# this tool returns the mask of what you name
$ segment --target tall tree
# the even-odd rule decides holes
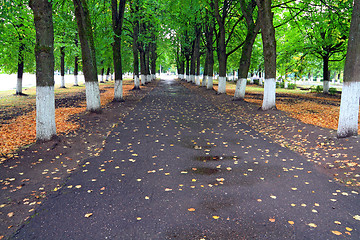
[[[65,88],[65,48],[63,45],[60,49],[61,55],[61,72],[60,70],[61,78],[61,84],[60,88]]]
[[[259,22],[255,16],[256,12],[256,0],[251,0],[247,5],[245,0],[241,0],[240,3],[241,9],[246,20],[246,28],[247,32],[245,40],[242,49],[238,73],[238,78],[237,82],[234,96],[234,100],[240,100],[244,99],[248,73],[249,71],[251,58],[253,47],[255,40],[260,28]],[[256,19],[256,22],[253,20]]]
[[[139,52],[138,47],[139,27],[139,22],[138,18],[139,14],[139,0],[132,0],[130,5],[130,9],[132,18],[132,40],[133,60],[133,64],[134,84],[134,88],[132,89],[136,90],[140,89],[139,68]]]
[[[121,51],[121,42],[122,28],[124,16],[126,0],[112,0],[112,21],[114,34],[113,55],[114,66],[115,78],[114,101],[123,101],[123,89],[122,74]]]
[[[34,20],[36,32],[36,43],[35,47],[36,63],[36,140],[43,141],[49,140],[55,136],[56,136],[55,111],[54,80],[54,33],[52,15],[52,4],[47,0],[30,0],[29,4],[34,14]]]
[[[259,10],[259,14],[261,31],[263,46],[264,61],[265,71],[264,94],[263,99],[262,110],[267,110],[276,108],[275,99],[276,101],[276,48],[275,31],[273,23],[273,14],[271,10],[271,0],[257,0],[257,5]]]
[[[344,73],[344,78],[340,109],[339,121],[337,133],[337,137],[346,137],[353,136],[358,134],[358,119],[359,109],[360,87],[360,1],[354,1],[354,4],[350,29],[346,59]]]
[[[101,112],[100,93],[97,73],[97,69],[95,49],[93,37],[92,26],[88,6],[86,0],[73,0],[74,5],[75,9],[75,16],[77,21],[79,37],[80,38],[82,57],[83,68],[85,80],[87,106],[87,110],[93,112]]]

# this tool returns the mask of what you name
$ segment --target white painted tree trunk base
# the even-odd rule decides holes
[[[17,94],[19,95],[22,94],[22,78],[17,78],[16,93]]]
[[[195,81],[197,86],[200,86],[201,82],[200,84],[200,76],[198,75],[195,76]]]
[[[74,86],[79,86],[78,81],[78,75],[74,75]]]
[[[114,89],[114,101],[123,101],[123,81],[121,80],[115,80]]]
[[[134,79],[134,89],[140,89],[140,81],[138,76],[135,76]]]
[[[204,75],[203,76],[202,83],[202,87],[206,87],[207,85],[207,80],[208,76]]]
[[[234,97],[234,100],[241,100],[245,98],[245,92],[247,81],[247,79],[245,78],[241,78],[237,81],[236,85]]]
[[[55,101],[54,86],[37,86],[36,89],[36,139],[40,141],[47,141],[52,139],[56,134],[55,111]]]
[[[226,77],[219,77],[218,82],[218,89],[217,93],[220,94],[226,93]]]
[[[141,85],[143,85],[143,87],[146,83],[146,75],[141,75]]]
[[[188,82],[192,81],[191,80],[189,75],[186,75],[186,81]]]
[[[180,80],[184,80],[182,79],[184,78],[182,74],[179,74],[178,77]]]
[[[330,83],[330,81],[323,81],[323,93],[329,93]]]
[[[194,83],[195,85],[195,75],[190,75],[190,79],[191,83]]]
[[[147,81],[149,84],[152,80],[152,75],[147,75]]]
[[[89,82],[85,82],[86,94],[87,110],[91,112],[100,112],[101,110],[100,94],[99,85],[97,81],[93,81]]]
[[[358,119],[359,109],[360,87],[360,82],[344,82],[342,91],[341,100],[339,120],[337,132],[337,137],[341,138],[359,135],[358,134]]]
[[[208,76],[207,79],[207,88],[208,90],[212,90],[213,88],[213,76]]]
[[[109,81],[110,76],[108,75],[106,75],[106,79],[105,80],[106,82]]]
[[[61,76],[61,83],[60,88],[65,88],[65,77],[63,76]]]
[[[273,78],[269,79],[265,79],[264,84],[264,94],[263,99],[262,110],[265,110],[276,109],[276,102],[275,104],[276,98],[276,80]]]

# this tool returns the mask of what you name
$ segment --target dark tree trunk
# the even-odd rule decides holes
[[[104,66],[101,70],[101,81],[99,82],[104,83],[104,73],[105,71]]]
[[[65,88],[65,78],[64,80],[65,74],[65,47],[61,47],[60,49],[61,55],[61,68],[60,70],[61,74],[60,72],[61,78],[61,84],[60,88]]]
[[[326,55],[324,56],[323,57],[323,92],[325,93],[329,93],[330,76],[329,65],[329,57],[330,56]]]
[[[145,85],[146,83],[145,79],[146,77],[146,66],[145,55],[145,51],[141,50],[140,51],[140,63],[141,79],[141,85]]]
[[[109,80],[110,73],[111,69],[110,67],[107,68],[106,77],[106,82],[110,81]]]
[[[17,78],[17,82],[16,95],[24,95],[22,92],[22,84],[24,68],[24,54],[25,46],[23,42],[23,38],[20,36],[19,35],[19,40],[20,44],[19,48],[18,59]]]
[[[138,46],[139,26],[139,22],[135,16],[135,19],[133,23],[133,43],[132,47],[133,53],[133,64],[134,84],[134,88],[135,90],[140,89],[139,74],[139,55]],[[138,13],[139,11],[138,1],[133,1],[131,5],[131,13],[134,15]]]
[[[75,9],[75,16],[77,21],[79,37],[80,38],[81,46],[83,70],[85,79],[86,92],[87,106],[87,110],[93,112],[101,112],[100,95],[97,74],[97,70],[96,59],[92,28],[89,12],[86,0],[73,0],[74,5]]]
[[[247,78],[250,66],[251,60],[252,51],[255,40],[260,28],[259,22],[254,23],[253,17],[256,4],[255,0],[252,1],[247,5],[244,0],[241,0],[241,8],[246,20],[247,26],[247,34],[244,43],[242,47],[242,52],[240,61],[239,65],[238,76],[234,97],[234,100],[243,100],[245,96],[245,91],[247,82]]]
[[[207,62],[206,66],[207,84],[207,89],[213,89],[213,72],[214,62],[213,49],[213,45],[214,31],[215,27],[212,21],[210,24],[209,22],[205,29],[206,43],[206,56]]]
[[[271,0],[257,0],[257,4],[259,11],[260,22],[261,30],[263,45],[264,63],[265,69],[265,76],[264,95],[262,107],[263,110],[267,110],[276,108],[275,100],[276,96],[275,89],[276,91],[276,49],[275,30],[273,24],[273,14],[271,11]]]
[[[344,71],[344,80],[342,93],[340,110],[339,123],[337,133],[337,137],[348,137],[358,135],[358,120],[359,108],[360,86],[360,16],[360,1],[354,1],[354,4],[350,28],[347,52]]]
[[[187,56],[186,63],[186,79],[188,83],[190,80],[189,76],[190,74],[190,60]]]
[[[122,28],[124,16],[126,0],[120,0],[118,6],[118,0],[112,0],[112,22],[114,34],[113,52],[114,70],[115,74],[114,95],[114,101],[123,101],[122,70],[121,42]]]
[[[52,3],[46,0],[30,0],[29,4],[34,14],[34,20],[36,32],[36,43],[35,47],[36,65],[36,139],[39,141],[46,141],[56,136],[55,111],[54,82],[54,35],[52,15]]]
[[[192,83],[195,83],[195,79],[196,65],[196,56],[195,52],[196,44],[196,40],[194,40],[193,44],[191,57],[190,64],[190,79]]]
[[[149,82],[150,80],[150,66],[149,68],[150,64],[150,49],[149,44],[148,44],[145,49],[145,64],[146,78],[146,82]]]
[[[152,45],[152,49],[150,55],[151,53],[150,57],[151,61],[150,59],[151,65],[151,75],[152,79],[155,79],[156,77],[156,69],[157,53],[157,49],[156,38],[154,34],[153,36],[153,42],[151,43]]]
[[[76,54],[74,61],[74,76],[75,80],[74,82],[74,86],[79,86],[78,83],[78,70],[79,60],[77,55]],[[79,40],[75,39],[75,44],[77,48],[78,45],[78,41]]]

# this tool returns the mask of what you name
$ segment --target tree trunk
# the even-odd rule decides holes
[[[208,69],[208,53],[206,53],[205,57],[204,70],[203,74],[202,87],[206,87],[207,83]]]
[[[197,87],[198,86],[200,86],[200,63],[201,65],[200,60],[200,53],[197,54],[197,59],[196,72],[196,76],[195,78],[197,79],[195,79]]]
[[[151,79],[150,78],[150,51],[149,44],[148,44],[145,50],[145,63],[146,79],[146,83],[150,82]]]
[[[188,57],[186,60],[186,81],[189,82],[191,81],[190,76],[190,61]]]
[[[78,56],[75,56],[74,63],[74,86],[79,86],[78,83]],[[75,39],[75,44],[77,48],[78,45],[78,41],[79,40]]]
[[[217,48],[219,67],[218,91],[218,94],[226,93],[226,67],[227,63],[226,44],[226,40],[225,42],[226,36],[225,23],[224,23],[226,16],[226,9],[224,12],[222,17],[220,16],[219,11],[218,1],[216,0],[214,2],[214,5],[215,15],[218,25],[219,31],[219,35],[217,41]],[[224,4],[225,6],[225,4],[226,0]]]
[[[140,88],[139,69],[139,53],[138,46],[139,26],[139,22],[136,18],[133,23],[133,44],[132,48],[133,52],[133,61],[134,87],[133,89],[135,90],[139,90]],[[131,13],[134,14],[134,15],[138,13],[139,9],[138,2],[136,1],[137,2],[133,1],[135,2],[131,4]]]
[[[109,66],[107,69],[106,78],[106,82],[108,82],[109,81],[111,68]]]
[[[329,63],[329,56],[323,56],[323,93],[329,94],[330,80]]]
[[[255,7],[251,8],[245,4],[245,1],[241,1],[241,7],[242,11],[245,16],[247,23],[247,34],[244,43],[242,47],[242,52],[239,66],[238,75],[238,80],[236,84],[236,87],[234,96],[234,100],[243,100],[245,96],[246,85],[247,83],[247,78],[250,66],[253,47],[255,40],[260,28],[259,22],[254,23],[253,18],[254,11]],[[248,3],[252,5],[252,2]]]
[[[150,59],[151,65],[151,79],[154,80],[156,79],[156,68],[157,52],[157,47],[156,42],[155,35],[153,35],[153,40],[151,54],[150,52],[151,61]]]
[[[273,24],[273,14],[271,11],[271,0],[257,0],[257,4],[259,11],[260,23],[262,38],[264,59],[265,73],[264,94],[263,99],[262,110],[276,109],[276,103],[275,105],[276,97],[276,49],[275,30]]]
[[[55,109],[54,82],[54,35],[52,15],[52,3],[46,0],[30,0],[29,4],[34,14],[34,20],[36,32],[36,43],[35,47],[36,65],[36,139],[39,141],[46,141],[51,139],[56,136]]]
[[[104,70],[105,72],[104,66],[101,70],[101,78],[100,83],[104,83]],[[102,63],[103,65],[103,62]]]
[[[143,87],[146,83],[146,66],[145,55],[145,51],[141,50],[143,51],[140,50],[140,63],[141,79],[141,84]]]
[[[73,0],[74,5],[75,9],[75,15],[78,27],[78,29],[81,46],[83,70],[85,79],[87,110],[91,112],[101,112],[100,94],[97,73],[96,59],[92,28],[89,11],[86,0]]]
[[[121,47],[121,43],[122,27],[123,23],[124,15],[126,0],[120,0],[119,5],[118,5],[118,0],[112,0],[112,23],[114,34],[113,55],[114,69],[115,73],[114,96],[114,101],[123,101],[123,93],[122,64]]]
[[[353,136],[358,135],[358,121],[359,109],[360,87],[360,17],[360,2],[355,0],[354,4],[351,23],[349,35],[348,45],[344,71],[344,76],[343,89],[341,97],[340,113],[339,118],[339,122],[337,132],[337,136],[340,138]]]
[[[20,44],[19,48],[18,59],[17,78],[17,84],[16,91],[16,95],[23,95],[22,90],[22,86],[24,67],[24,52],[25,46],[23,42],[22,43],[23,39],[20,35],[19,40]]]
[[[206,27],[205,31],[206,41],[206,55],[207,60],[206,69],[207,74],[206,85],[207,89],[213,89],[213,69],[214,63],[213,48],[214,28],[215,28],[213,22],[212,22]]]
[[[196,40],[194,40],[192,44],[192,51],[190,63],[190,81],[193,83],[195,83],[195,79],[196,65],[196,55],[195,57]]]
[[[61,83],[60,88],[66,88],[65,85],[65,48],[64,46],[60,48],[61,56]]]

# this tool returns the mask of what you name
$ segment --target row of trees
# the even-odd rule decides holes
[[[2,5],[4,12],[2,13],[3,27],[11,27],[9,23],[14,26],[8,33],[15,29],[18,34],[16,44],[8,45],[17,49],[19,66],[18,74],[22,74],[25,62],[29,62],[29,69],[31,69],[31,47],[32,43],[31,34],[36,33],[34,50],[36,62],[36,124],[37,140],[48,140],[56,136],[55,113],[54,80],[55,59],[54,50],[57,46],[60,51],[60,66],[62,78],[61,87],[65,87],[64,78],[66,48],[70,52],[75,49],[71,55],[74,65],[75,85],[77,85],[77,76],[80,65],[84,73],[85,81],[87,110],[93,112],[101,112],[100,95],[98,80],[98,62],[102,63],[100,69],[103,76],[105,66],[107,66],[107,75],[112,68],[115,76],[114,91],[114,101],[123,101],[123,94],[122,79],[123,75],[122,58],[122,43],[127,42],[123,40],[124,20],[128,21],[127,28],[127,34],[133,40],[125,46],[133,51],[133,71],[135,75],[134,89],[140,89],[139,76],[139,58],[140,64],[142,85],[150,81],[155,77],[157,55],[156,50],[156,31],[158,30],[154,16],[156,9],[145,10],[145,5],[138,0],[134,0],[128,5],[125,0],[100,1],[73,0],[71,5],[69,1],[30,0],[29,5],[33,14],[29,10],[23,2],[19,0]],[[34,18],[35,32],[31,23],[27,26],[22,25],[24,15],[29,18]],[[21,94],[21,86],[17,86],[17,94]],[[9,17],[11,13],[8,9],[13,9],[13,19]],[[18,29],[25,29],[29,31],[28,35]],[[148,9],[156,5],[147,4]],[[30,60],[25,61],[28,52]],[[82,51],[77,50],[79,43]],[[78,60],[81,51],[82,60]],[[72,25],[76,19],[76,26]],[[9,63],[6,67],[12,68]],[[22,82],[20,76],[18,82]],[[29,45],[27,50],[25,44]],[[109,64],[109,59],[113,61]],[[124,18],[125,14],[129,17]]]
[[[234,100],[240,100],[244,98],[247,78],[256,67],[265,69],[265,79],[262,109],[266,110],[276,108],[275,82],[277,73],[285,77],[292,72],[296,76],[302,75],[307,72],[310,76],[314,63],[322,62],[323,88],[325,93],[329,93],[330,69],[330,62],[333,69],[339,73],[344,65],[346,53],[348,53],[348,60],[355,50],[350,51],[346,49],[348,39],[353,1],[313,0],[290,1],[250,0],[233,1],[229,0],[184,0],[178,5],[185,5],[171,18],[176,20],[172,23],[176,33],[173,37],[176,48],[176,60],[180,78],[199,85],[201,81],[198,81],[200,58],[201,53],[205,55],[203,62],[204,74],[202,85],[207,85],[207,89],[212,89],[214,63],[213,58],[214,52],[217,57],[219,78],[218,93],[226,93],[226,79],[228,60],[234,53],[238,52],[238,78],[235,93]],[[358,81],[349,77],[349,73],[355,70],[347,70],[349,66],[353,67],[356,57],[346,63],[344,77],[344,91],[339,123],[338,136],[343,137],[356,135],[358,127],[359,87],[348,81]],[[261,36],[263,49],[262,54],[262,62],[258,61],[259,57],[256,53],[256,45],[258,36]],[[351,96],[353,104],[346,98]],[[184,11],[192,13],[184,15]],[[354,14],[358,14],[355,7]],[[351,105],[353,110],[349,110]]]
[[[115,71],[115,101],[122,101],[122,74],[124,70],[134,72],[134,89],[154,78],[158,65],[164,65],[166,69],[174,63],[180,77],[212,89],[214,71],[219,74],[218,93],[224,93],[226,89],[226,77],[229,72],[239,71],[234,100],[244,99],[247,77],[252,74],[265,71],[265,89],[262,110],[275,108],[275,81],[277,77],[313,75],[321,67],[324,83],[324,92],[328,91],[330,76],[341,72],[344,66],[353,1],[349,0],[338,1],[334,0],[240,0],[155,0],[117,0],[107,1],[83,0],[63,1],[32,0],[30,5],[34,13],[35,24],[40,17],[36,17],[34,5],[39,4],[49,4],[47,12],[51,15],[53,24],[45,29],[53,28],[53,43],[41,43],[44,33],[41,28],[36,27],[36,47],[37,73],[39,77],[44,69],[39,62],[49,46],[54,56],[49,56],[47,62],[55,61],[48,66],[53,72],[54,68],[60,69],[63,76],[66,67],[73,69],[75,76],[82,68],[86,81],[88,111],[100,111],[100,104],[97,73]],[[35,65],[33,51],[35,32],[28,20],[32,18],[32,12],[26,6],[25,0],[17,0],[0,4],[0,27],[4,33],[0,40],[6,46],[0,49],[2,57],[0,61],[1,70],[9,72],[17,70],[20,80],[23,70],[32,71]],[[39,80],[38,87],[53,87],[53,83],[43,83]],[[40,133],[38,139],[49,139],[53,134],[43,137]],[[199,75],[202,71],[204,76],[201,84]],[[20,83],[17,92],[21,93]],[[82,61],[78,60],[81,52]],[[141,84],[139,77],[141,71]]]

